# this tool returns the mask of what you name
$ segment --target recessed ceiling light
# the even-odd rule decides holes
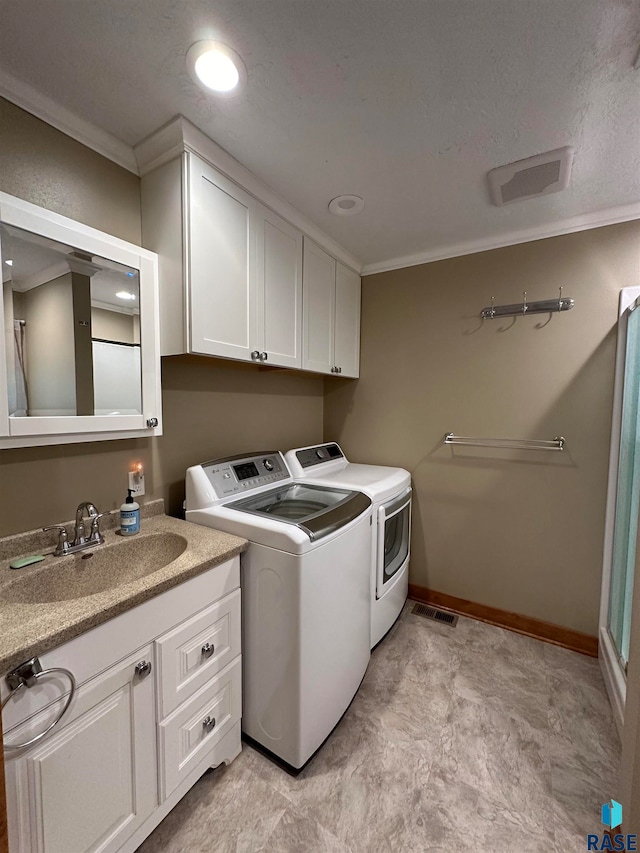
[[[136,295],[132,293],[124,291],[120,291],[116,293],[116,297],[125,300],[134,300],[136,299]]]
[[[198,42],[190,47],[186,59],[189,72],[194,80],[203,87],[220,95],[228,95],[234,93],[240,83],[246,81],[246,69],[242,60],[238,54],[228,46],[216,41],[207,40]]]
[[[9,266],[13,266],[13,262],[14,263],[12,259],[9,259],[5,261],[5,264]]]
[[[359,214],[364,208],[364,202],[362,198],[354,195],[343,195],[333,198],[328,206],[331,213],[340,216],[349,216]]]

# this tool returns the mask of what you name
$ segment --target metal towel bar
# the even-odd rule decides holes
[[[531,450],[540,450],[563,451],[565,444],[565,438],[561,436],[557,436],[552,440],[538,440],[516,439],[492,438],[480,438],[461,436],[456,435],[452,433],[446,433],[443,440],[444,444],[496,448]]]

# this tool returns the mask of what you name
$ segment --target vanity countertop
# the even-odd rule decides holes
[[[93,594],[86,594],[82,597],[42,602],[47,597],[47,583],[54,573],[82,556],[84,552],[64,557],[52,556],[51,533],[46,534],[49,547],[42,551],[42,531],[34,531],[0,540],[0,675],[4,675],[8,670],[35,655],[40,655],[68,641],[92,628],[198,574],[243,552],[248,544],[246,540],[226,533],[161,514],[142,517],[140,533],[126,539],[139,541],[138,548],[144,548],[144,539],[154,534],[173,534],[185,538],[187,549],[164,567],[144,576]],[[38,590],[41,602],[11,601],[11,583],[31,576]],[[14,570],[8,564],[18,556],[34,553],[46,554],[45,560],[25,568]],[[104,531],[105,545],[122,543],[123,538],[115,530],[116,516],[115,512],[112,519],[106,519]],[[82,564],[82,571],[90,571],[91,559]],[[86,550],[97,554],[102,546]]]

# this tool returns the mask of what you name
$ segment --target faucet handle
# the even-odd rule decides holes
[[[68,541],[68,534],[65,526],[61,525],[54,525],[52,526],[44,527],[43,532],[55,530],[59,531],[59,534],[57,547],[54,553],[57,557],[66,554],[69,548]]]
[[[99,543],[104,542],[104,538],[101,533],[99,526],[99,523],[102,518],[112,515],[110,511],[99,513],[91,517],[91,522],[90,539]]]

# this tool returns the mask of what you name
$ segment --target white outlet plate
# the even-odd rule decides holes
[[[143,496],[145,493],[145,488],[144,473],[133,472],[129,471],[128,474],[128,487],[136,497]]]

